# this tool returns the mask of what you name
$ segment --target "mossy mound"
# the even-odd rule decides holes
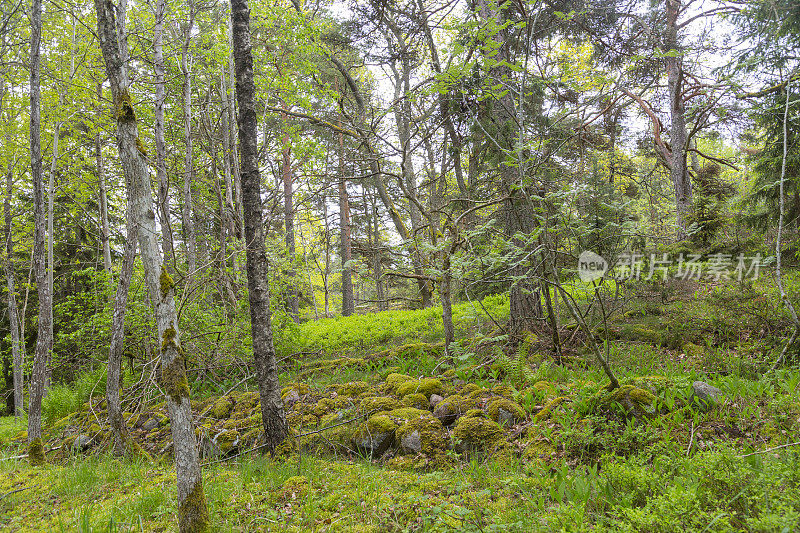
[[[357,397],[362,394],[370,390],[370,385],[365,382],[361,381],[352,382],[346,383],[338,387],[337,391],[339,395],[347,397]]]
[[[390,373],[385,380],[386,385],[394,392],[397,393],[397,387],[403,383],[413,380],[414,378],[408,375],[396,373]]]
[[[655,403],[656,397],[653,393],[646,389],[637,387],[631,384],[623,384],[611,391],[602,391],[593,398],[594,409],[607,411],[612,409],[616,405],[621,406],[627,416],[633,416],[637,418],[648,417],[653,417],[656,413],[656,408]]]
[[[362,398],[360,405],[361,410],[365,413],[390,411],[399,407],[401,407],[396,400],[386,397],[379,397],[373,396],[373,397]]]
[[[403,397],[410,394],[422,394],[429,399],[432,394],[438,394],[442,392],[442,383],[439,379],[433,378],[422,378],[420,379],[416,379],[408,380],[398,384],[395,388],[395,391],[398,396]]]
[[[457,421],[453,431],[453,438],[455,445],[457,451],[470,453],[490,451],[498,446],[502,441],[504,434],[502,427],[492,420],[476,416],[463,416]]]
[[[427,410],[430,404],[429,400],[424,394],[418,393],[414,393],[404,396],[401,400],[402,406],[407,407],[411,407],[422,410]]]
[[[214,402],[207,411],[206,415],[214,418],[220,420],[228,418],[234,408],[235,402],[233,399],[227,396],[223,396]]]
[[[539,422],[548,419],[552,414],[555,409],[569,398],[562,396],[553,399],[548,402],[534,417],[534,421]]]
[[[498,398],[490,402],[486,412],[491,419],[503,425],[512,425],[521,422],[526,418],[526,414],[523,408],[517,403],[505,398]]]
[[[307,495],[310,489],[310,484],[308,479],[304,476],[292,476],[285,480],[283,483],[279,493],[279,499],[282,501],[301,499]]]

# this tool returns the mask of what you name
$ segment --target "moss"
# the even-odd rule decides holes
[[[483,398],[487,398],[492,395],[491,391],[484,389],[478,389],[473,391],[466,395],[466,398],[473,400]]]
[[[308,492],[310,488],[309,480],[304,476],[292,476],[285,480],[281,488],[279,496],[282,501],[299,499],[305,496]]]
[[[140,153],[145,157],[147,157],[148,156],[148,152],[146,148],[139,137],[137,135],[136,144],[137,148]]]
[[[378,412],[390,411],[399,407],[397,401],[391,398],[385,397],[369,397],[361,400],[360,408],[363,412],[368,413],[373,411]]]
[[[469,383],[465,385],[464,385],[460,391],[459,394],[463,396],[467,396],[471,393],[482,389],[477,385],[473,383]]]
[[[487,408],[487,413],[490,418],[501,424],[515,424],[520,422],[526,418],[526,414],[523,408],[515,402],[504,398],[500,398],[492,401]]]
[[[162,367],[162,380],[165,392],[169,395],[172,400],[176,402],[180,402],[184,398],[189,396],[189,388],[185,372],[183,356],[179,355],[167,364]]]
[[[429,412],[418,409],[411,407],[405,407],[401,408],[395,409],[389,412],[388,415],[393,417],[400,418],[406,420],[410,420],[427,414]]]
[[[427,410],[430,403],[428,399],[424,394],[418,393],[414,393],[404,396],[401,400],[401,404],[405,407],[412,407],[423,410]]]
[[[234,406],[234,403],[232,399],[228,397],[221,397],[209,407],[208,415],[219,420],[228,418]]]
[[[491,391],[494,395],[501,396],[507,399],[513,399],[513,392],[511,388],[505,385],[499,385],[492,388]]]
[[[174,283],[171,277],[166,268],[162,267],[160,277],[160,291],[162,298],[166,298],[166,297],[170,290],[174,287]]]
[[[252,409],[260,404],[260,398],[259,393],[254,391],[249,392],[233,393],[232,392],[231,396],[236,403],[236,409]]]
[[[482,418],[486,418],[486,414],[482,409],[474,408],[466,411],[466,413],[462,416],[465,418],[476,418],[474,417]]]
[[[457,422],[453,432],[453,437],[456,443],[456,447],[459,451],[474,452],[487,451],[497,446],[500,442],[503,436],[503,429],[495,422],[486,418],[474,417],[462,417]]]
[[[162,351],[166,350],[171,346],[176,346],[175,339],[177,335],[177,332],[174,327],[170,326],[165,329],[163,334],[162,341]]]
[[[209,530],[209,515],[206,503],[205,495],[203,489],[202,479],[199,479],[187,496],[183,502],[180,502],[178,510],[178,521],[181,526],[181,530],[201,533]]]
[[[310,389],[308,385],[304,383],[291,383],[281,389],[281,397],[284,398],[290,391],[295,390],[297,391],[298,395],[303,396],[310,393]]]
[[[389,388],[396,392],[397,387],[403,383],[415,379],[405,374],[391,373],[386,377],[385,381]]]
[[[403,382],[396,386],[396,394],[401,397],[414,393],[419,393],[424,394],[428,399],[433,394],[439,394],[442,390],[442,384],[440,380],[435,378],[422,378],[424,379],[407,381]]]
[[[115,111],[116,119],[120,122],[131,122],[136,120],[130,95],[126,89],[122,89],[119,94]]]
[[[368,391],[370,387],[366,382],[360,381],[353,382],[342,384],[338,389],[338,394],[348,397],[356,397],[363,393]]]
[[[552,414],[553,410],[564,402],[568,397],[561,396],[553,399],[546,404],[541,411],[534,416],[534,421],[539,422],[548,419]]]
[[[29,461],[32,466],[39,466],[45,464],[45,454],[43,444],[41,438],[34,438],[30,443],[28,447],[28,457]]]
[[[227,455],[237,447],[239,443],[239,432],[234,429],[232,430],[224,430],[220,432],[215,436],[214,441],[218,448],[219,448],[223,455]]]
[[[591,410],[608,410],[614,405],[618,405],[622,407],[628,415],[636,417],[649,417],[655,415],[656,411],[655,402],[656,398],[654,394],[646,389],[638,387],[630,383],[623,384],[611,391],[602,390],[590,399],[589,406]]]

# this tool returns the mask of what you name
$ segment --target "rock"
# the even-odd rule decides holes
[[[366,382],[360,381],[356,381],[354,382],[346,383],[340,386],[338,390],[340,395],[348,397],[356,397],[365,392],[369,390],[369,386]]]
[[[523,408],[517,403],[507,399],[503,398],[491,401],[487,409],[487,413],[489,417],[502,425],[512,425],[520,422],[526,418],[526,414]]]
[[[720,389],[701,381],[696,381],[692,383],[693,398],[704,410],[708,410],[716,406],[719,402],[723,395],[723,393]]]
[[[89,436],[85,434],[79,434],[73,442],[73,449],[80,452],[84,452],[91,446],[93,439]]]
[[[235,451],[238,447],[240,439],[239,438],[239,432],[236,430],[222,430],[215,435],[212,440],[214,444],[222,455],[227,455]]]
[[[155,418],[149,418],[141,425],[141,429],[148,432],[153,430],[159,427],[159,421]]]
[[[438,394],[432,394],[430,398],[430,404],[431,408],[435,408],[437,404],[438,404],[445,399],[444,398]]]
[[[420,416],[406,421],[396,431],[396,440],[399,444],[402,453],[411,454],[417,454],[422,453],[429,457],[435,457],[446,449],[447,442],[446,431],[440,421],[428,412],[424,412]]]
[[[296,403],[300,401],[300,396],[299,392],[295,389],[291,389],[291,390],[287,392],[283,399],[284,407],[287,409],[291,409]]]
[[[623,407],[627,414],[638,418],[643,417],[650,417],[656,414],[655,395],[647,389],[640,388],[630,384],[624,384],[603,396],[602,403],[608,407],[613,403],[617,403]]]
[[[396,391],[397,387],[403,383],[414,379],[412,377],[404,374],[395,373],[391,373],[385,379],[386,383],[391,389]]]
[[[420,453],[422,450],[422,442],[420,434],[418,430],[414,430],[404,436],[400,440],[400,444],[401,450],[405,453]]]
[[[380,413],[369,418],[365,426],[360,429],[352,439],[352,445],[356,451],[367,454],[372,457],[379,457],[394,443],[395,431],[400,425],[386,413]]]
[[[391,398],[385,397],[369,397],[361,399],[361,410],[366,413],[390,411],[398,407],[397,401]]]
[[[435,408],[433,414],[445,426],[450,426],[462,415],[468,411],[475,403],[468,400],[460,395],[452,395],[438,403]]]
[[[227,418],[230,414],[234,406],[234,402],[230,397],[225,396],[218,399],[211,407],[208,413],[211,417],[218,419],[223,419]]]

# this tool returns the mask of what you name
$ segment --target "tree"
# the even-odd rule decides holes
[[[177,481],[178,521],[181,532],[205,531],[208,527],[209,517],[204,494],[185,368],[185,360],[180,340],[173,281],[163,266],[158,243],[147,159],[139,137],[136,117],[130,95],[127,68],[123,58],[127,57],[127,41],[121,40],[115,20],[115,6],[110,0],[95,0],[99,39],[113,98],[113,110],[117,126],[117,140],[120,158],[128,189],[132,220],[135,224],[149,293],[153,303],[161,347],[160,354],[163,386],[166,393],[166,402],[171,424]]]
[[[247,0],[231,0],[231,14],[237,102],[239,107],[238,128],[241,184],[246,250],[246,265],[248,285],[253,353],[260,396],[266,448],[272,451],[283,442],[287,433],[287,428],[280,391],[272,334],[269,289],[267,278],[268,270],[264,245],[260,174],[258,167],[257,121],[252,49],[250,31],[250,12]]]
[[[52,294],[49,289],[47,275],[45,238],[47,221],[45,216],[44,193],[44,182],[42,172],[42,160],[40,134],[41,123],[40,114],[40,53],[42,22],[42,0],[33,0],[31,10],[30,90],[30,136],[31,172],[34,189],[34,247],[33,260],[38,292],[39,308],[38,334],[30,384],[30,402],[28,418],[28,437],[29,449],[28,453],[31,464],[40,464],[44,462],[44,451],[41,439],[41,403],[44,392],[46,376],[46,369],[52,344]]]

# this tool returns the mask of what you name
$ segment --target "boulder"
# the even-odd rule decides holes
[[[512,425],[521,422],[526,418],[526,414],[523,408],[517,403],[505,398],[499,398],[490,402],[487,408],[487,415],[493,420],[503,425]]]
[[[402,382],[395,387],[396,394],[401,397],[411,394],[419,393],[425,395],[426,399],[429,399],[431,395],[441,393],[442,389],[442,383],[439,379],[433,378],[422,378],[420,379],[414,379]]]
[[[440,403],[444,398],[438,394],[432,394],[429,401],[430,405],[432,409],[436,407],[436,405]]]
[[[424,412],[420,416],[406,421],[399,426],[396,431],[396,440],[399,445],[401,453],[408,454],[417,454],[422,453],[430,457],[435,456],[444,451],[447,445],[446,430],[438,419],[428,412]]]
[[[492,420],[476,416],[470,417],[464,416],[458,420],[453,431],[453,436],[455,443],[456,450],[460,452],[483,452],[495,447],[503,437],[503,430],[501,426]]]
[[[723,397],[723,392],[719,389],[709,384],[702,381],[696,381],[692,383],[692,395],[693,401],[700,405],[703,410],[709,410],[716,406]]]
[[[430,404],[428,398],[424,394],[418,393],[413,393],[403,397],[401,401],[402,406],[407,407],[411,407],[422,410],[427,410]]]
[[[433,415],[445,426],[450,426],[462,415],[475,405],[475,402],[467,399],[460,395],[452,395],[439,402],[434,409]]]
[[[82,452],[86,451],[87,449],[91,447],[93,440],[91,436],[84,434],[79,434],[75,439],[72,446],[75,451]]]

